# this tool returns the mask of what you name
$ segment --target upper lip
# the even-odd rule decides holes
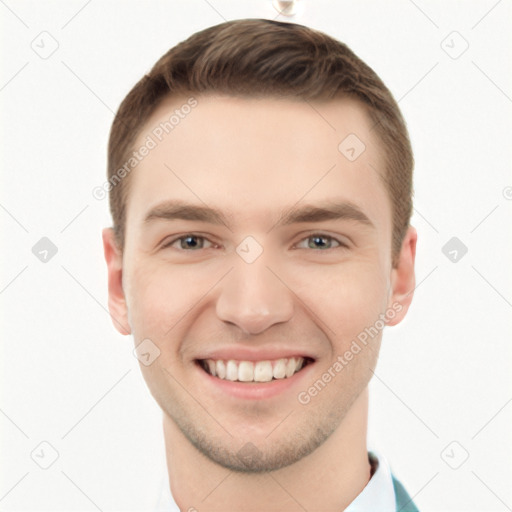
[[[315,360],[314,356],[306,351],[294,347],[286,348],[281,347],[263,348],[243,348],[245,347],[230,348],[226,347],[208,351],[196,359],[203,360],[207,359],[222,360],[257,361],[284,359],[284,358],[299,357],[309,358]]]

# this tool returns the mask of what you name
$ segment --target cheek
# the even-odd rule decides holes
[[[333,357],[346,351],[358,336],[377,322],[379,328],[381,323],[380,316],[385,310],[387,302],[387,282],[380,266],[376,261],[362,260],[351,264],[333,266],[326,272],[326,268],[302,273],[307,277],[307,282],[302,282],[299,286],[300,278],[296,282],[298,291],[297,295],[305,305],[313,314],[313,319],[324,331],[326,335],[331,341],[333,353]]]
[[[135,266],[135,270],[130,275],[129,280],[130,284],[127,300],[134,333],[137,338],[146,337],[155,338],[155,342],[164,338],[179,322],[199,299],[202,288],[199,283],[191,279],[192,275],[181,272],[178,267],[149,265],[141,262]]]
[[[340,344],[348,343],[365,328],[375,323],[386,306],[386,282],[382,266],[374,253],[336,265],[316,264],[282,267],[278,270],[290,289],[290,300],[296,303],[296,309],[301,310],[323,329],[328,337]],[[188,319],[197,317],[203,307],[212,307],[208,294],[216,285],[216,295],[221,294],[223,284],[218,282],[230,266],[220,268],[218,264],[182,265],[167,265],[161,262],[134,261],[126,267],[128,279],[127,301],[131,324],[136,343],[147,337],[159,345],[167,347],[168,340],[182,336],[190,326]]]

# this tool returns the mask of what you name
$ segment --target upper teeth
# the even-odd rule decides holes
[[[290,377],[304,366],[304,357],[290,357],[272,361],[268,360],[255,362],[252,361],[220,360],[207,359],[202,361],[203,366],[208,373],[221,379],[233,381],[252,382],[270,382],[272,378],[281,379]]]

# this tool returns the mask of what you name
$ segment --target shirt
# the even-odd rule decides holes
[[[393,475],[390,469],[389,465],[384,456],[372,449],[368,454],[369,461],[372,467],[370,480],[361,492],[349,505],[343,512],[419,512],[402,485]],[[181,512],[174,500],[170,491],[168,475],[166,474],[163,480],[160,497],[158,504],[153,512]]]

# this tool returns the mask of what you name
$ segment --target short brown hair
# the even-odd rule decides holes
[[[133,144],[148,119],[162,100],[170,95],[181,93],[217,93],[235,96],[252,96],[287,97],[309,100],[327,100],[345,96],[357,99],[365,104],[384,151],[385,171],[384,181],[393,206],[393,220],[392,247],[394,267],[412,214],[412,173],[414,161],[406,126],[397,103],[378,75],[344,44],[323,33],[301,25],[261,19],[246,19],[226,22],[198,32],[169,50],[133,88],[120,105],[111,128],[108,150],[108,178],[112,186],[117,171],[127,160]],[[118,246],[123,249],[128,188],[130,179],[118,180],[119,185],[110,187],[110,205]]]

